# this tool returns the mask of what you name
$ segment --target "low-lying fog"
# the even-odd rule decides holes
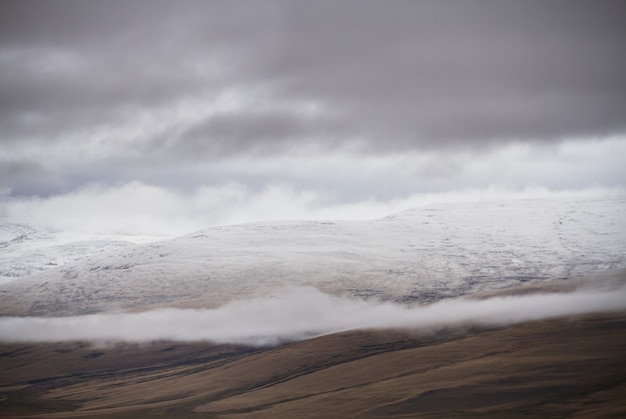
[[[100,342],[146,342],[158,340],[193,341],[210,341],[222,343],[239,343],[253,345],[273,345],[287,341],[301,340],[314,336],[353,329],[376,328],[412,328],[424,330],[453,325],[504,325],[545,318],[594,312],[626,309],[626,287],[613,289],[579,290],[573,292],[497,297],[481,300],[459,299],[442,301],[429,305],[415,307],[343,298],[323,293],[315,288],[295,287],[285,289],[271,297],[231,302],[219,308],[208,310],[167,308],[137,313],[110,313],[65,317],[0,317],[0,342],[47,342],[77,340]]]

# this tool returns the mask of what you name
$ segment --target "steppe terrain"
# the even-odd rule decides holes
[[[625,417],[626,410],[626,311],[530,322],[498,329],[458,328],[426,332],[410,331],[349,331],[270,348],[262,348],[204,343],[183,344],[168,342],[139,345],[96,346],[80,342],[28,345],[20,344],[2,345],[0,361],[1,392],[0,413],[2,417],[92,418],[105,417],[191,417],[234,418],[357,417],[361,418],[410,417]]]

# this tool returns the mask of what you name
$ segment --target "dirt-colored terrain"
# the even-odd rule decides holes
[[[84,342],[41,345],[4,345],[0,347],[0,417],[153,417],[270,418],[335,417],[345,418],[428,417],[626,417],[626,312],[533,322],[494,330],[449,330],[426,334],[398,331],[354,331],[263,349],[230,345],[161,343],[144,346],[95,347]]]

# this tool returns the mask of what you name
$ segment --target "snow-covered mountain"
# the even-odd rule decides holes
[[[62,230],[28,224],[21,220],[6,220],[0,220],[0,284],[5,282],[69,263],[81,260],[91,256],[107,254],[113,252],[119,252],[129,248],[138,243],[154,241],[155,237],[147,236],[129,235],[121,232],[115,233],[100,233],[77,230]]]
[[[431,205],[417,208],[372,221],[297,221],[260,223],[212,228],[176,239],[136,245],[112,241],[97,243],[65,243],[51,252],[18,251],[20,231],[6,234],[0,254],[3,276],[16,278],[0,285],[0,315],[66,315],[125,309],[137,310],[163,306],[190,307],[214,307],[231,300],[270,294],[288,285],[312,286],[329,293],[410,303],[432,301],[485,290],[510,287],[526,282],[573,278],[582,275],[626,267],[626,198],[601,199],[559,198]],[[33,238],[39,233],[21,225],[25,236]],[[63,266],[54,266],[55,259],[63,259]],[[20,266],[31,266],[30,270],[20,270]]]

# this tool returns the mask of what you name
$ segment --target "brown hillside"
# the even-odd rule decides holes
[[[228,345],[160,343],[146,346],[117,346],[100,348],[81,343],[38,345],[5,345],[0,348],[1,417],[146,417],[158,415],[169,417],[271,418],[336,417],[380,418],[387,417],[626,417],[626,312],[527,323],[497,330],[449,330],[427,335],[396,331],[357,331],[331,335],[269,349],[257,349]]]

